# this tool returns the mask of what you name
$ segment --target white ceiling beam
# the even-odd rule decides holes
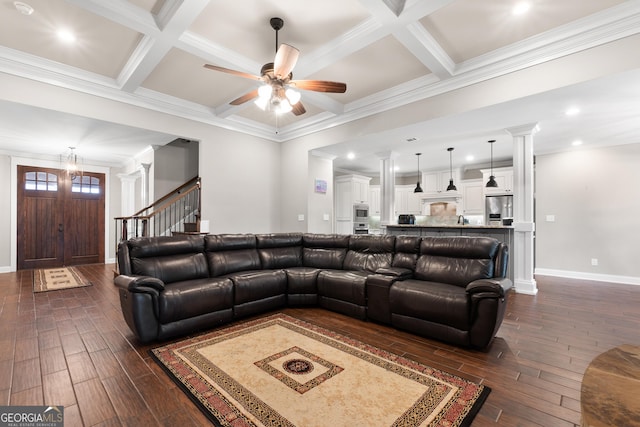
[[[433,37],[417,20],[432,13],[441,8],[453,2],[455,0],[415,1],[407,6],[405,1],[385,0],[381,2],[377,0],[360,0],[360,3],[368,9],[374,19],[383,24],[385,29],[410,51],[417,59],[437,76],[442,79],[450,77],[455,69],[455,64]]]
[[[394,32],[394,37],[410,51],[414,56],[434,74],[442,79],[451,77],[454,73],[456,64],[446,53],[429,32],[419,23],[412,23],[406,27]]]
[[[123,69],[118,79],[124,91],[129,92],[135,91],[153,71],[166,55],[174,46],[180,37],[199,15],[208,4],[209,0],[192,0],[188,2],[167,2],[160,14],[163,26],[160,34],[151,41],[148,36],[144,38]]]

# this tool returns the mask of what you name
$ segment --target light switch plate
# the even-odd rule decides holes
[[[305,216],[303,215],[305,214],[299,214],[298,217],[298,221],[304,221]]]
[[[330,217],[328,213],[327,215],[326,212],[323,216],[323,220],[325,221],[329,221]]]
[[[555,222],[555,215],[546,215],[546,221],[549,222]]]

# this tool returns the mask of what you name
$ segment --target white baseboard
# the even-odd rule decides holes
[[[0,266],[0,273],[5,273],[12,272],[11,266]]]
[[[585,280],[634,285],[640,285],[640,277],[612,275],[582,272],[561,270],[540,268],[535,268],[535,274],[538,275],[560,277],[583,280]]]

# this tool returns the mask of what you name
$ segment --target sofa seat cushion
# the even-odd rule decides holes
[[[234,284],[235,295],[234,296],[234,305],[236,305],[263,299],[279,295],[286,295],[287,289],[287,277],[284,270],[257,270],[229,275]]]
[[[323,270],[318,275],[318,295],[362,306],[366,306],[366,279],[372,273],[357,271],[331,270]]]
[[[319,274],[322,270],[316,268],[304,267],[285,268],[285,272],[287,276],[287,294],[318,294],[317,285],[317,279]]]
[[[233,282],[227,278],[205,278],[171,283],[166,285],[164,291],[158,296],[158,316],[160,323],[164,324],[222,310],[233,308]]]
[[[448,284],[410,279],[408,280],[395,282],[392,286],[389,293],[389,301],[391,313],[423,320],[446,325],[465,331],[469,329],[470,321],[470,309],[469,298],[464,288]]]

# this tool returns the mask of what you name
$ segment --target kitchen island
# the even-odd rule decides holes
[[[386,225],[386,234],[395,235],[405,235],[429,237],[450,236],[492,237],[506,244],[511,251],[513,247],[514,234],[512,226],[505,226],[457,224],[451,225],[436,225],[400,224],[398,225]],[[513,281],[513,253],[510,251],[507,276]]]

